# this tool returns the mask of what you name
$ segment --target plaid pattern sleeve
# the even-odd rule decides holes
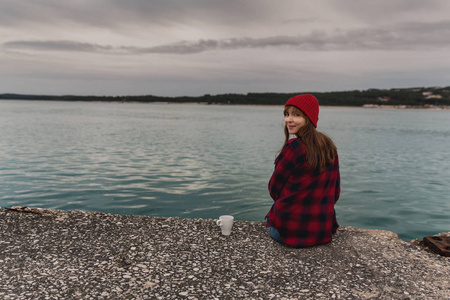
[[[288,141],[282,151],[268,185],[270,195],[274,201],[273,205],[266,217],[268,226],[274,227],[279,233],[284,243],[294,247],[306,247],[330,242],[338,227],[334,207],[340,195],[340,178],[338,157],[336,156],[333,162],[327,169],[320,173],[309,170],[306,161],[306,147],[299,138]]]

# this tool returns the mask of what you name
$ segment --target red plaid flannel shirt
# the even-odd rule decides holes
[[[321,172],[308,170],[306,159],[306,147],[299,137],[289,141],[282,150],[272,176],[268,185],[270,194],[274,201],[273,205],[266,217],[268,226],[274,227],[279,233],[284,243],[294,247],[306,247],[330,242],[338,227],[334,206],[340,196],[340,178],[338,156],[336,156],[333,163],[325,171]]]

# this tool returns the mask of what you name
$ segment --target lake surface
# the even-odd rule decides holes
[[[283,123],[282,106],[231,106],[183,104],[98,103],[78,102],[20,101],[0,101],[0,204],[1,208],[19,205],[68,210],[77,209],[112,213],[191,218],[216,218],[222,214],[233,214],[237,220],[262,220],[273,203],[266,188],[273,169],[273,160],[283,141],[282,127]],[[325,132],[335,141],[340,155],[341,183],[342,192],[336,208],[339,224],[345,225],[394,231],[406,240],[450,231],[450,111],[406,110],[390,110],[323,107],[320,112],[319,130]]]

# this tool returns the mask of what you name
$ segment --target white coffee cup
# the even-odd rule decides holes
[[[216,224],[221,227],[222,233],[222,235],[226,235],[227,236],[231,234],[231,230],[233,225],[234,219],[234,217],[230,215],[223,215],[218,218],[220,219],[216,221]]]

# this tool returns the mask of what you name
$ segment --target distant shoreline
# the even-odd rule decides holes
[[[383,109],[408,110],[438,110],[450,110],[450,106],[432,106],[434,105],[428,106],[427,105],[421,106],[415,106],[395,105],[364,105],[360,108],[369,109]]]
[[[179,104],[188,105],[204,105],[239,106],[271,107],[284,106],[284,104],[251,104],[243,103],[245,104],[235,103],[228,104],[226,103],[216,103],[194,102],[181,102],[159,101],[146,102],[140,101],[122,101],[88,100],[56,100],[38,99],[40,100],[32,99],[8,99],[0,98],[0,101],[38,101],[61,102],[78,102],[101,103],[133,104],[164,104],[175,105]],[[450,110],[450,106],[433,106],[429,107],[423,106],[415,106],[393,105],[373,105],[369,104],[369,106],[365,105],[360,106],[340,105],[320,105],[321,108],[349,108],[368,109],[391,110],[418,110],[439,111],[443,111]]]
[[[194,102],[182,102],[160,101],[145,102],[141,101],[122,101],[88,100],[63,100],[33,99],[12,99],[0,98],[0,101],[38,101],[61,102],[78,102],[101,103],[133,104],[162,104],[175,105],[179,104],[188,105],[202,105],[209,106],[207,105],[230,106],[243,106],[266,107],[274,107],[278,106],[282,107],[285,104],[261,104],[233,103],[229,104],[225,103],[216,103]],[[440,111],[445,111],[450,110],[450,106],[432,106],[428,107],[424,106],[415,106],[393,105],[370,105],[355,106],[345,105],[320,105],[321,108],[346,108],[367,109],[390,110],[417,110]]]
[[[448,87],[427,87],[415,88],[389,89],[376,89],[330,92],[302,92],[314,94],[319,100],[321,106],[340,107],[356,107],[386,109],[415,109],[446,110],[450,109],[450,86]],[[185,103],[210,105],[214,104],[225,105],[284,105],[289,98],[302,93],[258,93],[236,94],[222,94],[214,95],[206,94],[202,96],[189,96],[167,97],[149,95],[133,96],[88,96],[66,95],[31,95],[21,94],[5,93],[0,95],[0,100],[19,100],[42,101],[66,101],[73,102],[77,101],[90,102],[146,103],[167,103],[174,104]]]

